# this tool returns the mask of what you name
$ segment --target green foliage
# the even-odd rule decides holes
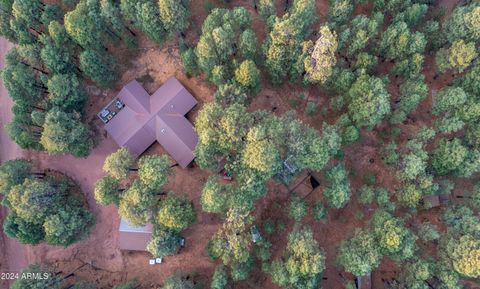
[[[287,247],[285,251],[285,256],[280,260],[275,260],[271,265],[271,269],[272,281],[277,284],[289,288],[294,288],[311,289],[316,288],[319,276],[325,268],[325,256],[323,251],[319,246],[317,242],[314,238],[312,231],[308,228],[303,229],[295,229],[289,234]]]
[[[357,276],[362,276],[370,273],[379,265],[382,255],[380,252],[374,236],[370,231],[356,231],[354,236],[342,242],[338,250],[337,261],[339,265],[343,267],[345,271],[349,272]]]
[[[305,217],[308,212],[308,208],[306,203],[299,197],[295,195],[291,200],[288,210],[288,213],[289,217],[293,219],[297,222],[299,222]]]
[[[480,264],[479,260],[480,256],[480,241],[476,238],[472,236],[468,235],[464,235],[457,239],[450,239],[447,244],[446,250],[448,255],[452,262],[455,271],[464,276],[471,278],[478,278],[480,275]]]
[[[10,160],[3,162],[0,166],[0,194],[6,196],[13,186],[20,185],[24,182],[24,180],[30,176],[31,172],[31,164],[29,161],[22,159],[13,159],[15,160]]]
[[[319,31],[319,37],[314,44],[311,40],[306,42],[303,49],[307,51],[307,56],[304,61],[304,66],[306,74],[305,77],[309,82],[318,83],[316,82],[323,83],[332,75],[332,67],[335,66],[336,60],[337,39],[335,31],[331,31],[328,26],[322,26]]]
[[[40,51],[40,57],[42,61],[45,66],[50,72],[59,74],[66,73],[71,73],[75,66],[72,61],[72,57],[67,47],[63,47],[55,43],[50,37],[45,37],[41,40],[44,45]],[[69,77],[72,78],[72,76]]]
[[[324,198],[325,198],[328,205],[333,208],[340,208],[344,207],[349,200],[351,195],[350,185],[348,180],[347,173],[343,164],[338,164],[326,170],[325,176],[328,182],[328,186],[323,193]]]
[[[162,289],[190,289],[195,288],[194,281],[193,283],[193,278],[190,278],[190,276],[184,273],[180,272],[176,272],[166,279],[163,286],[159,288]]]
[[[384,117],[390,113],[390,105],[389,100],[390,96],[383,81],[379,78],[366,75],[360,75],[348,91],[348,96],[350,100],[349,105],[349,113],[353,122],[359,127],[367,126],[368,127],[372,127],[379,123]]]
[[[68,206],[60,209],[54,214],[46,217],[43,225],[45,232],[45,239],[48,244],[55,245],[68,246],[80,240],[89,234],[89,229],[94,223],[94,216],[87,208]]]
[[[244,62],[242,70],[243,75],[236,75],[235,70],[237,69],[236,64],[245,61],[255,54],[255,35],[250,32],[245,32],[250,29],[252,20],[249,12],[243,7],[237,7],[232,10],[222,9],[217,8],[212,10],[205,20],[202,26],[202,33],[195,49],[195,53],[198,66],[202,72],[206,73],[210,81],[215,82],[216,85],[224,84],[226,80],[235,77],[239,83],[250,89],[258,84],[259,79],[258,70],[253,62]],[[221,68],[223,82],[222,80],[220,84],[218,74]],[[241,53],[235,53],[239,47]]]
[[[408,184],[404,186],[403,186],[397,194],[397,199],[402,206],[408,207],[415,208],[423,197],[423,193],[422,192],[416,185],[412,184]]]
[[[399,278],[400,284],[406,288],[419,289],[428,288],[427,281],[433,277],[433,264],[430,263],[424,260],[420,259],[406,265],[404,270],[400,273]]]
[[[243,90],[252,92],[257,93],[260,89],[260,71],[257,67],[253,61],[248,59],[242,62],[239,67],[235,71],[235,80]]]
[[[182,63],[186,73],[189,77],[196,75],[198,69],[196,56],[193,49],[191,48],[187,48],[189,49],[182,50],[180,55]]]
[[[315,0],[295,0],[289,12],[282,17],[275,17],[268,35],[263,45],[263,52],[266,58],[265,65],[273,83],[281,83],[285,78],[289,77],[293,80],[298,80],[303,70],[302,47],[302,43],[306,35],[309,27],[315,20]],[[300,63],[301,69],[297,68]]]
[[[395,22],[399,22],[401,21],[407,23],[407,24],[410,28],[415,26],[425,15],[427,13],[428,7],[426,4],[423,4],[415,3],[396,15],[395,16],[393,20]]]
[[[132,168],[134,160],[128,149],[123,147],[118,150],[114,153],[110,154],[105,160],[103,167],[104,171],[114,178],[118,180],[123,180],[127,178],[129,170]]]
[[[480,227],[479,220],[472,210],[465,206],[454,206],[446,209],[443,215],[443,219],[444,223],[448,226],[451,232],[457,235],[478,235],[480,232]]]
[[[349,26],[342,26],[342,31],[339,32],[339,50],[346,50],[346,54],[350,56],[354,55],[365,48],[369,43],[376,35],[380,27],[383,23],[383,13],[374,13],[371,18],[370,18],[365,15],[358,15],[353,18]]]
[[[20,243],[25,244],[30,244],[35,245],[41,243],[45,238],[45,233],[42,225],[26,221],[25,219],[18,217],[15,213],[11,212],[5,219],[3,224],[3,228],[4,232],[8,237],[17,239]]]
[[[399,262],[411,258],[414,254],[416,248],[415,246],[416,236],[404,226],[403,220],[396,218],[386,211],[379,211],[374,215],[372,223],[373,232],[378,242],[381,252],[390,256],[394,260]]]
[[[233,263],[231,266],[231,276],[233,281],[236,282],[244,280],[246,280],[248,277],[253,268],[254,263],[253,262],[253,258],[250,257],[246,262],[237,263]]]
[[[110,87],[116,79],[115,72],[115,63],[112,57],[107,54],[103,54],[93,50],[84,50],[80,55],[80,68],[86,76],[87,76],[91,79],[97,84],[102,87]]]
[[[257,6],[258,8],[259,14],[266,20],[271,16],[275,15],[276,13],[276,9],[273,0],[258,0]]]
[[[462,72],[468,68],[473,61],[478,55],[476,46],[474,42],[469,42],[467,43],[463,40],[457,40],[447,49],[442,49],[437,52],[436,59],[438,68],[440,72],[444,72],[448,69],[453,69]]]
[[[438,142],[432,156],[432,166],[438,175],[446,175],[458,171],[464,162],[467,156],[467,149],[463,146],[458,138],[455,138],[451,140],[442,139]]]
[[[22,160],[14,160],[4,163],[0,168],[4,175],[6,169],[12,169],[11,173],[18,173],[17,177],[3,176],[7,182],[3,185],[5,190],[2,204],[8,207],[10,212],[4,223],[4,232],[12,238],[17,238],[22,244],[37,244],[44,240],[49,244],[67,246],[87,237],[94,222],[93,214],[84,206],[84,201],[77,196],[76,186],[73,181],[63,176],[54,177],[46,175],[43,179],[31,178],[30,173],[30,164]]]
[[[358,198],[360,203],[363,204],[370,204],[372,203],[375,196],[375,191],[373,186],[365,185],[363,185],[359,190],[359,196]]]
[[[440,238],[440,234],[437,228],[434,224],[428,222],[424,222],[420,224],[419,223],[417,230],[417,234],[419,238],[420,239],[427,242],[436,240]]]
[[[201,197],[200,201],[202,208],[205,212],[214,213],[221,213],[226,211],[227,200],[228,196],[227,187],[219,183],[216,176],[210,176],[205,184],[203,188]]]
[[[246,29],[240,34],[240,38],[239,49],[243,57],[247,59],[255,59],[255,58],[257,51],[257,38],[254,31],[251,29]]]
[[[356,59],[354,64],[353,67],[357,69],[363,69],[366,71],[370,71],[372,70],[377,66],[378,62],[378,57],[375,56],[365,52],[361,52],[356,55]]]
[[[228,106],[234,104],[240,104],[244,105],[247,101],[247,96],[243,90],[237,85],[231,83],[227,83],[219,86],[217,90],[213,96],[215,98],[215,102],[223,106]]]
[[[419,53],[415,53],[396,63],[392,70],[392,73],[397,76],[401,76],[405,78],[412,78],[416,77],[421,74],[423,67],[424,60],[424,56]]]
[[[116,178],[107,175],[98,180],[95,185],[94,193],[95,199],[99,204],[104,205],[114,204],[118,205],[120,200],[121,194],[120,196],[121,191],[119,188],[120,185],[119,182]]]
[[[156,217],[156,222],[161,225],[176,232],[181,232],[196,221],[196,215],[193,206],[192,202],[187,199],[181,198],[174,195],[171,192],[166,199],[161,202]]]
[[[478,41],[480,38],[480,30],[478,27],[478,21],[480,14],[480,10],[475,2],[473,2],[469,5],[460,5],[455,8],[451,14],[442,25],[446,36],[449,42],[452,43],[459,39],[462,39],[466,41]]]
[[[70,153],[77,157],[87,157],[93,145],[93,141],[90,137],[88,127],[80,121],[77,114],[64,112],[59,109],[54,108],[47,113],[45,117],[44,129],[40,139],[40,142],[45,149],[50,153],[55,154],[61,154]]]
[[[400,93],[400,97],[398,105],[395,110],[392,116],[391,122],[395,124],[404,121],[407,115],[416,109],[420,102],[426,98],[428,94],[428,89],[423,76],[412,78],[406,80],[400,85],[399,89]]]
[[[326,218],[327,214],[327,209],[323,203],[324,202],[316,201],[313,207],[313,216],[316,221],[320,221],[325,218]]]
[[[330,156],[337,152],[341,140],[333,126],[324,126],[321,136],[313,129],[305,125],[296,119],[292,113],[279,117],[260,111],[249,113],[243,106],[236,104],[224,108],[215,103],[209,103],[203,107],[196,118],[195,127],[200,139],[196,149],[196,162],[200,167],[214,171],[218,170],[219,160],[226,159],[225,171],[235,178],[231,185],[235,193],[231,193],[230,205],[252,207],[254,200],[265,193],[265,181],[274,176],[284,182],[289,182],[291,178],[303,170],[309,168],[317,170],[323,168]]]
[[[354,8],[354,1],[350,0],[330,0],[329,3],[328,20],[336,25],[345,23],[350,17],[352,15]]]
[[[180,247],[180,238],[177,233],[170,230],[157,227],[155,227],[154,231],[146,249],[150,253],[156,258],[162,258],[166,256],[172,255],[176,253]]]
[[[386,165],[393,165],[397,163],[399,159],[399,156],[397,152],[397,146],[396,144],[392,142],[384,146],[382,159]]]
[[[152,207],[155,203],[155,197],[154,193],[149,188],[145,186],[139,181],[135,179],[128,189],[124,191],[118,207],[118,212],[121,217],[128,221],[131,225],[136,226],[143,226],[150,220],[152,211]]]
[[[356,78],[352,71],[348,69],[344,69],[335,67],[332,72],[332,75],[326,83],[327,88],[336,92],[340,94],[345,94],[350,88],[355,81]],[[343,100],[343,98],[340,98],[335,101],[339,104],[332,106],[339,111],[343,105],[343,102],[338,100]]]
[[[48,79],[47,86],[49,93],[48,97],[51,104],[56,106],[60,108],[64,111],[73,111],[82,112],[86,101],[86,93],[80,85],[80,83],[75,74],[56,74]]]
[[[218,265],[215,269],[212,279],[211,285],[210,288],[213,289],[225,289],[229,288],[228,285],[228,274],[224,265]]]
[[[154,1],[144,1],[137,3],[139,1],[135,1],[129,0],[134,3],[135,22],[150,39],[157,44],[161,44],[164,40],[166,31],[163,23],[161,20],[160,13],[157,7],[158,7]],[[181,21],[177,23],[181,23]]]
[[[138,166],[138,174],[139,178],[145,186],[147,186],[153,190],[158,190],[165,185],[168,181],[168,176],[170,175],[171,171],[170,159],[165,155],[158,156],[154,155],[152,156],[144,156],[139,159]]]
[[[472,95],[478,97],[480,96],[480,62],[479,62],[475,64],[474,64],[472,68],[467,71],[463,76],[456,78],[454,82],[457,86],[461,87],[464,91],[470,95]]]
[[[387,60],[398,59],[404,59],[411,55],[415,53],[423,53],[426,44],[426,40],[423,34],[419,32],[411,32],[405,22],[400,21],[392,23],[382,35],[381,42],[380,40],[379,47],[380,52]]]
[[[73,40],[80,45],[83,49],[96,49],[104,47],[102,31],[102,27],[97,25],[96,21],[97,19],[89,16],[90,9],[88,1],[80,1],[73,10],[66,13],[64,17],[64,23],[66,31]]]
[[[189,0],[178,1],[176,0],[158,0],[160,18],[166,31],[167,31],[171,34],[184,31],[188,26],[188,21],[187,19],[189,15]]]
[[[211,245],[211,251],[213,256],[222,258],[223,263],[226,265],[238,263],[246,263],[250,257],[251,237],[250,230],[249,232],[248,227],[252,222],[252,218],[249,213],[239,209],[229,209],[226,215],[226,219],[221,229],[213,237]]]
[[[415,138],[407,143],[406,148],[403,153],[401,157],[400,164],[401,169],[398,175],[400,180],[408,182],[412,182],[417,181],[428,176],[426,172],[427,167],[428,155],[424,148],[424,144]],[[415,190],[411,188],[407,192],[412,192]]]

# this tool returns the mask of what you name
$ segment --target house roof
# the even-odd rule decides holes
[[[186,167],[194,158],[194,150],[198,142],[198,137],[191,123],[185,118],[185,114],[189,112],[197,103],[195,99],[175,77],[170,77],[151,97],[135,79],[124,86],[117,96],[125,105],[104,127],[119,146],[128,148],[131,153],[138,157],[154,142],[158,141],[165,149],[182,167]]]
[[[120,250],[145,251],[149,241],[150,241],[153,230],[153,224],[148,224],[145,226],[138,227],[132,226],[125,220],[121,219],[119,229],[119,246]]]

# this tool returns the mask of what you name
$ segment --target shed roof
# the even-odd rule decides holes
[[[440,197],[437,195],[429,195],[424,197],[423,198],[423,202],[426,204],[430,204],[428,205],[432,208],[441,206],[440,205]]]
[[[148,224],[145,226],[136,227],[131,225],[125,220],[121,219],[119,229],[119,244],[120,250],[145,251],[148,244],[151,238],[153,230],[153,224]]]
[[[154,142],[158,141],[165,149],[182,167],[186,167],[194,158],[194,150],[198,142],[198,137],[191,123],[185,118],[185,114],[193,108],[197,103],[195,99],[175,77],[170,77],[151,97],[136,80],[131,81],[119,92],[118,97],[126,106],[105,125],[107,131],[120,146],[128,148],[131,153],[138,157]]]
[[[371,274],[366,274],[368,275],[361,276],[357,276],[356,279],[356,285],[357,289],[372,289]]]

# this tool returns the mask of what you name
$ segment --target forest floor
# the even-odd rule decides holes
[[[19,157],[31,159],[39,169],[49,168],[63,172],[79,183],[96,218],[97,223],[89,238],[66,248],[46,245],[24,246],[2,234],[0,238],[0,272],[18,272],[32,262],[45,262],[55,265],[58,270],[67,273],[74,271],[77,278],[96,282],[102,288],[111,288],[113,284],[137,277],[148,288],[161,284],[165,278],[177,270],[197,273],[199,282],[208,284],[216,264],[208,259],[205,248],[209,240],[222,224],[222,220],[218,215],[203,213],[199,202],[202,186],[209,174],[195,166],[185,169],[177,166],[166,188],[189,197],[194,203],[197,214],[197,222],[183,233],[188,245],[177,255],[165,258],[165,263],[153,266],[148,264],[149,254],[136,252],[121,252],[118,247],[118,231],[119,217],[115,206],[100,207],[93,198],[94,183],[103,175],[102,166],[106,157],[119,148],[106,133],[95,114],[115,96],[124,84],[133,79],[138,79],[151,94],[169,77],[176,76],[198,100],[200,104],[187,116],[193,121],[202,104],[213,99],[214,88],[201,77],[186,78],[181,68],[178,49],[172,40],[159,48],[147,40],[141,39],[137,50],[116,49],[117,59],[125,60],[120,64],[121,77],[114,89],[102,91],[92,86],[87,87],[90,97],[87,106],[87,120],[95,132],[96,146],[88,158],[78,159],[71,156],[52,156],[42,152],[20,150],[7,136],[3,126],[11,120],[11,102],[2,84],[0,88],[0,157],[2,161]],[[303,223],[311,227],[320,245],[326,251],[327,261],[322,283],[324,289],[341,289],[345,280],[353,280],[353,276],[344,272],[335,265],[336,247],[356,229],[366,225],[375,208],[360,206],[355,197],[355,190],[361,186],[365,172],[376,175],[377,185],[395,190],[396,180],[391,170],[383,165],[379,153],[383,141],[380,137],[381,128],[369,132],[363,132],[361,141],[345,148],[345,159],[354,195],[346,207],[339,210],[330,209],[325,220],[317,223],[309,213]],[[264,80],[260,94],[253,99],[249,110],[265,109],[279,115],[291,110],[296,110],[301,120],[320,130],[323,122],[333,123],[340,113],[324,115],[320,113],[320,108],[328,104],[329,95],[315,87],[307,89],[298,85],[288,84],[274,87]],[[273,258],[281,256],[286,245],[286,237],[293,226],[293,221],[286,217],[286,209],[292,189],[311,203],[321,199],[322,185],[313,191],[307,182],[299,183],[305,178],[305,173],[295,179],[289,187],[269,182],[267,195],[257,202],[255,213],[260,229],[263,221],[270,218],[274,220],[278,229],[269,239]],[[430,108],[431,95],[412,116],[413,120],[400,126],[403,132],[397,141],[403,142],[427,120],[422,115]],[[192,5],[192,24],[186,39],[193,41],[198,37],[202,22],[206,16],[205,1],[193,0]],[[383,280],[394,276],[399,268],[385,257],[380,266],[373,273],[373,289],[383,288]],[[279,289],[258,269],[254,273],[250,281],[235,284],[235,289],[248,288]],[[448,83],[448,78],[439,78],[432,83],[433,73],[432,56],[427,56],[425,72],[431,88],[436,90]],[[261,40],[265,36],[264,25],[252,8],[254,16],[254,28]],[[418,218],[435,221],[439,215],[440,209],[419,212]],[[307,100],[316,102],[319,109],[313,117],[303,114]],[[327,0],[317,1],[317,11],[323,23],[327,10]],[[0,42],[1,66],[3,66],[3,55],[11,45],[1,38]],[[153,144],[145,154],[166,153],[159,144]],[[232,1],[234,5],[251,6],[251,0]],[[449,11],[456,1],[442,0],[440,4],[447,5]],[[2,220],[6,213],[3,208],[0,213]],[[0,288],[6,288],[4,283],[0,283]],[[278,8],[282,5],[283,1],[278,1]],[[463,186],[457,186],[456,190],[462,190]],[[392,102],[396,96],[392,92]]]

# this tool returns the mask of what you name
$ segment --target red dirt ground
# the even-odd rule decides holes
[[[115,50],[120,59],[126,59],[121,66],[121,79],[115,89],[102,91],[92,86],[87,87],[90,97],[87,108],[89,124],[94,128],[97,145],[88,158],[79,159],[69,156],[51,156],[45,153],[21,150],[8,139],[2,126],[11,119],[10,108],[12,104],[2,85],[0,91],[0,157],[2,161],[18,157],[30,158],[40,168],[49,168],[63,172],[76,180],[80,185],[97,220],[97,224],[88,239],[66,248],[48,246],[44,244],[37,246],[24,246],[1,234],[0,268],[2,272],[19,271],[30,263],[47,262],[56,266],[59,270],[67,273],[74,271],[77,278],[96,282],[102,288],[111,288],[116,282],[137,278],[145,284],[144,288],[153,288],[162,283],[166,276],[179,269],[197,273],[199,282],[208,285],[215,266],[208,258],[204,249],[209,240],[223,222],[219,216],[202,212],[199,202],[201,188],[209,174],[195,167],[186,169],[176,167],[167,187],[192,199],[197,212],[197,223],[183,233],[188,245],[178,255],[167,257],[163,265],[149,266],[147,253],[120,252],[118,248],[118,227],[119,219],[116,206],[103,207],[96,204],[93,198],[94,183],[103,175],[102,166],[105,157],[117,149],[117,145],[106,134],[95,114],[115,95],[124,83],[135,78],[141,80],[148,91],[152,92],[173,74],[199,99],[199,104],[188,116],[193,119],[203,103],[211,101],[214,90],[202,77],[188,78],[182,72],[177,46],[171,41],[159,48],[143,38],[137,51]],[[320,245],[326,250],[327,266],[321,286],[326,289],[341,289],[345,280],[354,280],[352,276],[335,266],[336,246],[357,228],[364,226],[372,215],[373,209],[359,205],[355,196],[344,209],[328,211],[328,219],[317,223],[309,214],[303,223],[311,226]],[[386,126],[369,132],[362,131],[362,141],[345,148],[345,162],[349,171],[353,173],[350,178],[353,191],[361,185],[363,176],[367,172],[373,172],[377,178],[377,185],[395,190],[396,180],[390,169],[383,165],[378,153],[381,144],[378,132],[390,129]],[[285,229],[268,238],[272,243],[272,257],[281,256],[286,244],[286,236],[293,226],[293,222],[286,218],[284,208],[289,199],[289,192],[305,175],[301,175],[287,188],[272,182],[268,184],[268,194],[257,203],[255,213],[258,222],[270,218],[285,225]],[[249,110],[263,109],[282,114],[292,109],[290,99],[297,99],[302,91],[310,100],[317,101],[319,109],[324,105],[328,105],[329,96],[317,87],[306,89],[298,85],[285,84],[280,87],[273,87],[264,80],[261,93],[252,100]],[[189,41],[197,40],[202,21],[206,16],[204,1],[194,0],[192,4],[192,26],[186,35]],[[269,276],[255,271],[250,282],[239,282],[233,288],[253,288],[274,289],[279,287],[271,283]],[[313,117],[303,115],[304,103],[299,105],[298,118],[320,130],[323,122],[333,123],[340,113],[329,114],[327,118],[318,113]],[[383,288],[381,279],[392,277],[398,268],[386,258],[373,275],[375,289]],[[400,125],[402,132],[399,141],[404,142],[423,122],[429,122],[428,118],[418,117],[416,122]],[[260,40],[265,37],[264,25],[258,16],[254,16],[254,28]],[[317,1],[317,12],[323,22],[327,13],[328,0]],[[434,70],[432,55],[426,59],[425,73],[428,81],[432,81]],[[431,96],[420,105],[415,115],[425,115],[431,104]],[[439,89],[450,81],[446,76],[430,83],[433,89]],[[422,211],[418,218],[437,219],[438,210]],[[322,198],[320,187],[307,197],[309,203]],[[294,191],[304,197],[311,189],[305,185],[299,185]],[[165,153],[157,143],[145,153],[150,154]],[[2,39],[0,45],[1,56],[11,46]],[[251,8],[251,1],[239,0],[229,6],[243,5]],[[455,1],[441,0],[441,5],[447,5],[449,12]],[[456,189],[462,189],[472,184],[464,183]],[[283,1],[277,0],[278,7],[282,7]],[[5,283],[0,283],[0,288],[6,288]],[[3,208],[0,215],[6,216]]]

